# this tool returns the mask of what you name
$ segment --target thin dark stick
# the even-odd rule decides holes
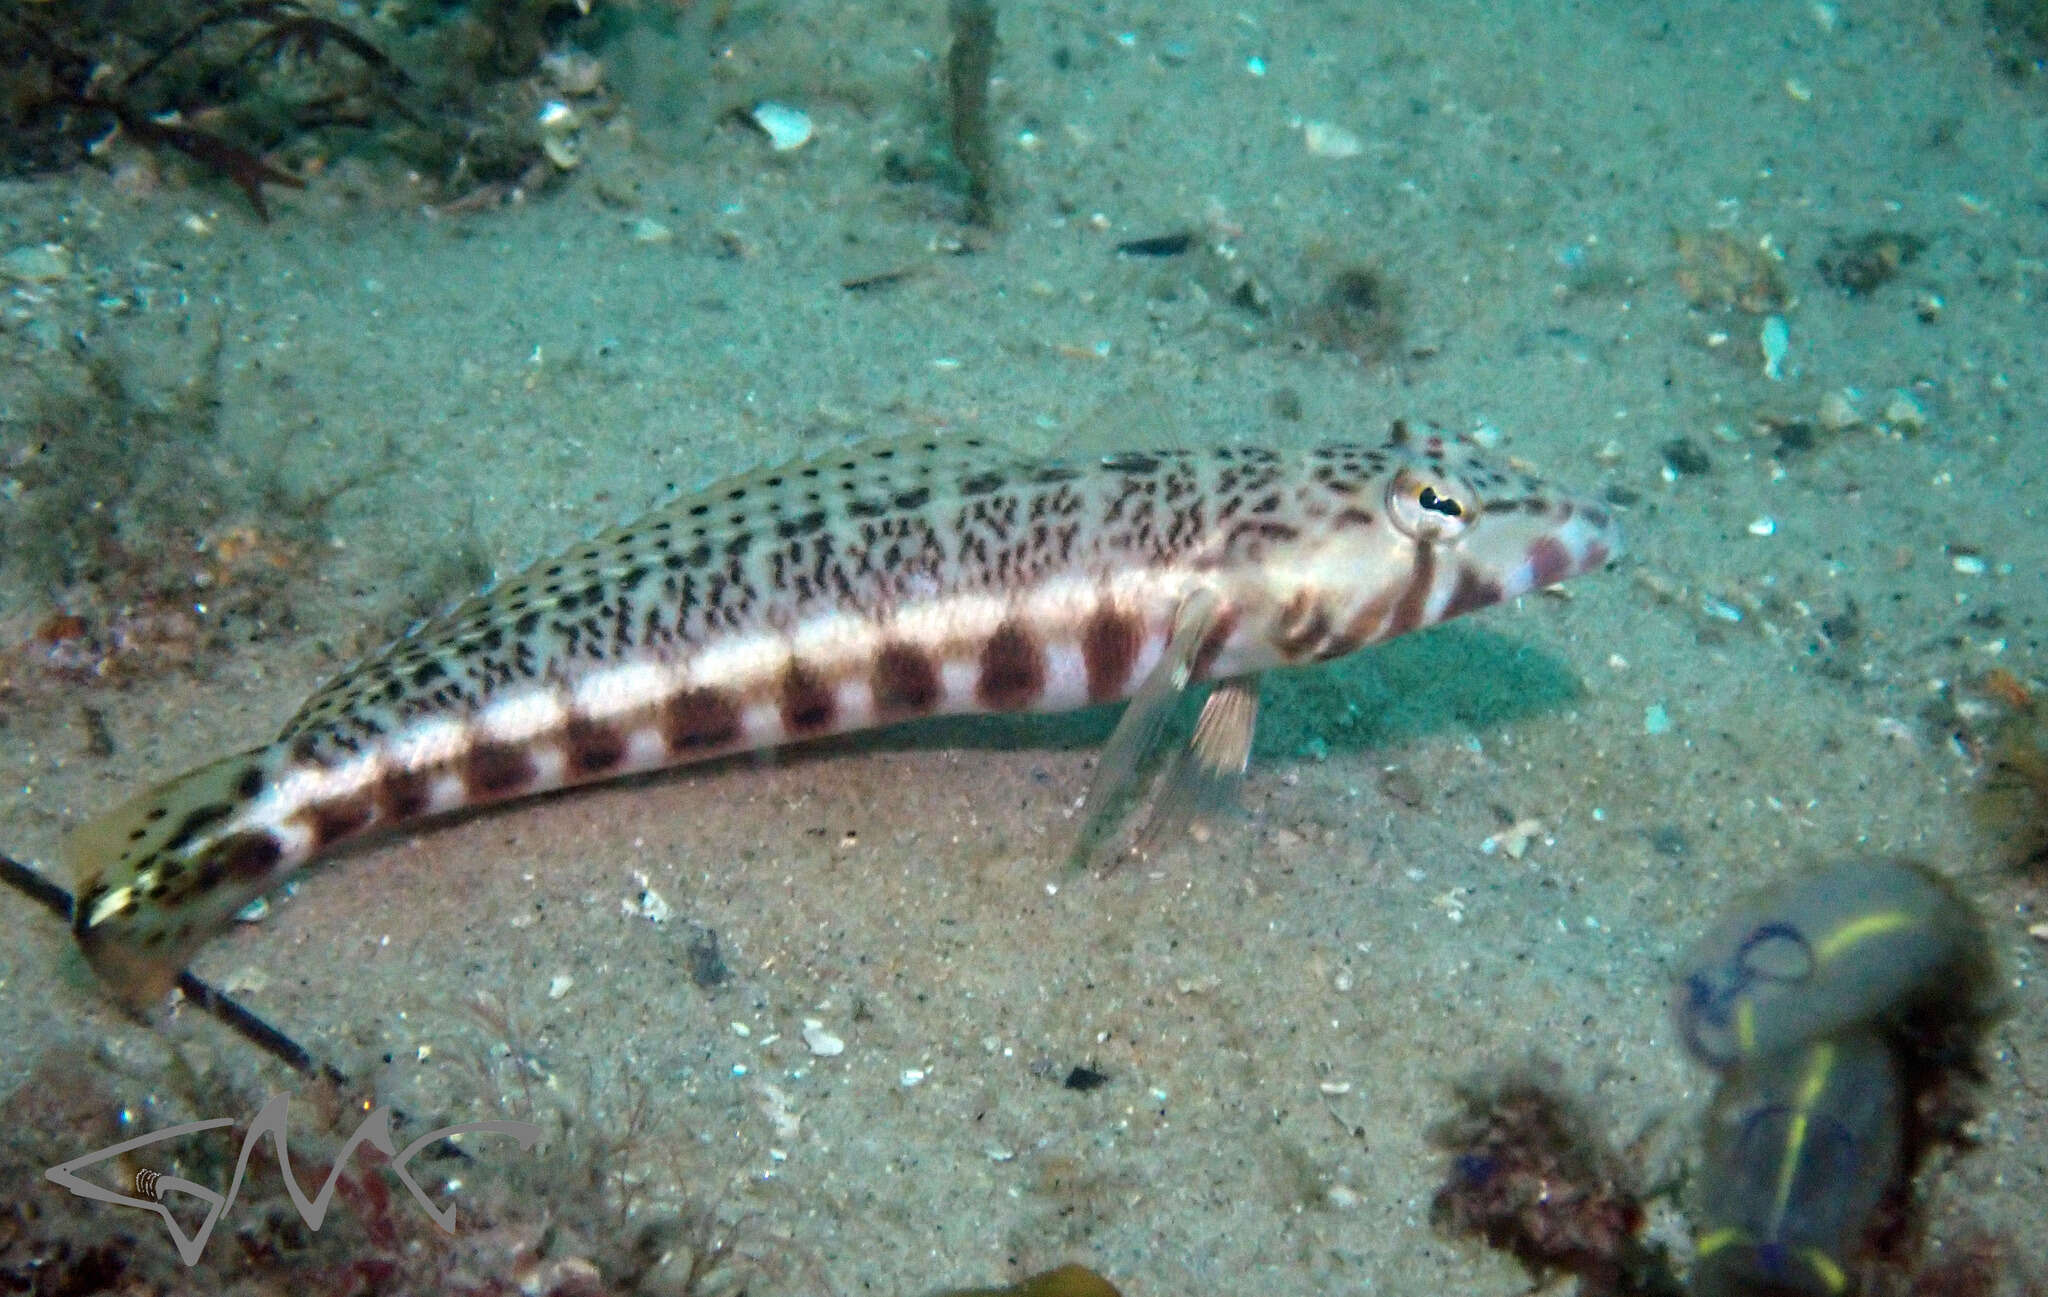
[[[966,174],[966,221],[984,228],[993,226],[998,182],[996,148],[990,115],[989,86],[998,47],[995,10],[991,0],[952,0],[948,13],[953,38],[945,62],[953,156]]]
[[[300,1074],[345,1084],[346,1076],[329,1064],[317,1062],[302,1046],[247,1008],[188,971],[180,971],[176,984],[186,999],[255,1046]],[[30,898],[69,926],[74,906],[73,895],[33,868],[0,851],[0,882]]]
[[[73,897],[69,892],[32,868],[0,852],[0,879],[53,913],[68,926],[73,906]]]
[[[338,22],[310,15],[277,19],[270,30],[252,42],[237,62],[243,62],[262,50],[277,54],[296,49],[315,59],[330,40],[349,51],[379,78],[400,89],[410,88],[412,82],[408,74],[372,43]]]
[[[122,89],[131,89],[209,29],[223,23],[247,20],[287,21],[306,14],[305,8],[294,0],[245,0],[241,3],[224,4],[203,14],[165,45],[154,55],[120,78],[117,84]]]
[[[302,1075],[320,1077],[338,1084],[345,1084],[348,1078],[331,1064],[316,1062],[307,1050],[279,1029],[186,969],[178,974],[176,985],[188,1000],[254,1045]]]

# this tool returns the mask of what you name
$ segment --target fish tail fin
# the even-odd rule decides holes
[[[269,889],[286,854],[285,843],[270,829],[235,827],[249,804],[269,785],[270,750],[254,749],[203,765],[156,786],[87,821],[68,835],[62,851],[73,883],[72,931],[90,966],[117,998],[140,1012],[167,993],[194,952],[252,898]]]

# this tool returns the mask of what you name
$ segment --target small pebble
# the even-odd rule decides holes
[[[788,152],[799,148],[810,141],[814,133],[810,117],[800,109],[772,101],[764,101],[754,107],[750,115],[752,121],[768,138],[772,148],[778,152]]]
[[[562,93],[579,96],[595,94],[602,86],[604,78],[604,64],[590,55],[578,50],[566,49],[542,55],[540,66],[543,73]]]
[[[1917,433],[1925,429],[1927,422],[1926,410],[1915,397],[1902,389],[1893,391],[1883,411],[1883,421],[1901,433]]]
[[[842,1054],[846,1047],[842,1038],[825,1029],[821,1020],[808,1018],[803,1021],[802,1036],[812,1054],[821,1057],[832,1057]]]
[[[1651,704],[1644,709],[1644,734],[1649,735],[1659,735],[1669,732],[1672,728],[1672,722],[1665,708],[1658,704]]]
[[[1765,514],[1753,520],[1748,526],[1747,530],[1750,535],[1761,538],[1774,535],[1777,525],[1774,518]]]
[[[629,228],[632,241],[643,244],[661,244],[671,242],[675,236],[672,229],[660,221],[647,217],[641,217],[631,223]]]
[[[625,914],[644,918],[658,925],[667,922],[674,911],[662,895],[651,887],[651,879],[643,872],[634,870],[634,880],[638,890],[635,896],[620,899],[621,910]]]
[[[1689,438],[1682,437],[1666,441],[1659,449],[1667,469],[1666,480],[1674,480],[1680,476],[1697,476],[1711,472],[1712,459],[1699,445]]]
[[[1821,401],[1816,417],[1821,428],[1829,433],[1843,432],[1863,422],[1851,395],[1846,391],[1838,390],[1829,392]]]
[[[547,993],[550,1000],[558,1000],[564,997],[574,984],[574,978],[565,974],[558,974],[551,978]]]
[[[1305,144],[1313,156],[1336,159],[1346,159],[1360,156],[1364,150],[1363,142],[1357,135],[1342,127],[1329,123],[1317,121],[1306,121],[1303,126]]]
[[[1789,348],[1789,327],[1783,316],[1771,315],[1764,320],[1759,333],[1759,344],[1763,357],[1763,374],[1772,381],[1782,381],[1784,377],[1782,365]]]
[[[60,244],[47,243],[25,245],[15,248],[0,259],[0,277],[31,283],[51,282],[66,277],[71,271],[71,253]]]
[[[234,972],[221,984],[220,989],[229,994],[260,994],[266,989],[271,980],[269,974],[260,968],[250,965]]]
[[[801,1131],[802,1115],[793,1109],[790,1096],[778,1086],[762,1080],[756,1084],[759,1109],[772,1125],[778,1138],[785,1140],[795,1140]],[[779,1160],[784,1156],[771,1149],[769,1154]]]
[[[1540,819],[1529,817],[1520,820],[1502,832],[1487,837],[1481,844],[1480,849],[1483,854],[1501,853],[1512,859],[1519,860],[1524,857],[1532,840],[1544,833],[1544,825]]]

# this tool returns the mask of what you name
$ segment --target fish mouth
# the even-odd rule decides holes
[[[1537,513],[1499,513],[1485,517],[1456,544],[1440,547],[1420,546],[1408,591],[1381,629],[1379,639],[1501,604],[1604,567],[1621,552],[1621,535],[1610,508],[1588,502],[1564,501]],[[1428,593],[1417,602],[1413,592],[1426,587]]]
[[[1520,543],[1519,551],[1505,566],[1501,580],[1503,599],[1512,599],[1603,568],[1624,553],[1623,534],[1611,508],[1588,501],[1570,501],[1526,538],[1516,538]]]

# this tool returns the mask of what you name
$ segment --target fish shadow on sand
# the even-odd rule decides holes
[[[1517,720],[1558,710],[1578,700],[1584,691],[1573,663],[1522,638],[1478,627],[1454,624],[1403,637],[1333,663],[1267,672],[1261,682],[1261,706],[1253,764],[1397,748],[1432,735],[1494,731]],[[1069,750],[1100,747],[1114,726],[1120,710],[1108,705],[1068,713],[936,717],[801,745],[786,752],[783,759],[805,760],[828,754],[966,749],[986,751]],[[1189,722],[1202,689],[1194,689],[1184,707]]]

